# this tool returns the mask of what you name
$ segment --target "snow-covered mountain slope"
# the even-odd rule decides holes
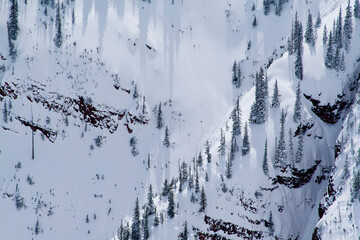
[[[0,93],[2,116],[0,135],[0,239],[125,239],[123,232],[136,230],[135,201],[139,198],[142,239],[149,224],[150,239],[176,239],[182,236],[186,220],[190,239],[317,239],[349,239],[358,237],[359,218],[355,209],[359,202],[350,193],[358,169],[355,159],[357,155],[357,122],[360,39],[360,20],[352,16],[353,31],[348,52],[342,46],[337,64],[346,68],[330,69],[325,65],[328,48],[323,42],[323,29],[326,24],[328,35],[341,10],[344,20],[348,0],[283,1],[282,11],[278,1],[269,1],[270,12],[264,15],[266,1],[202,1],[80,0],[59,2],[60,29],[58,24],[56,1],[45,1],[18,1],[19,34],[13,42],[18,55],[13,62],[10,55],[7,23],[13,1],[0,1]],[[303,81],[298,78],[296,53],[290,54],[288,42],[296,14],[305,31],[309,10],[313,16],[314,23],[319,12],[322,22],[315,30],[315,43],[302,43]],[[257,89],[256,76],[263,68],[268,94],[265,98],[265,123],[249,123]],[[233,138],[234,126],[233,109],[238,99],[241,110],[241,133]],[[300,83],[301,121],[293,121],[298,82]],[[235,60],[241,71],[241,85],[238,89],[232,82],[232,67]],[[166,179],[170,185],[166,190],[174,193],[174,218],[169,211],[169,194],[162,190]],[[148,188],[152,185],[156,212],[148,215]],[[271,107],[275,81],[278,85],[280,107]],[[245,124],[248,126],[249,152],[244,147]],[[283,139],[285,159],[276,153]],[[61,46],[56,46],[58,29],[62,32]],[[205,193],[207,201],[204,211],[199,211]],[[224,154],[220,153],[222,133],[225,139]],[[346,158],[349,177],[342,177]],[[267,142],[267,161],[268,167],[264,167],[265,142]],[[169,129],[169,145],[166,147],[165,129]],[[162,123],[159,127],[159,105],[162,112]],[[158,226],[153,225],[157,216],[160,222]],[[284,124],[280,125],[282,109]],[[303,152],[299,147],[303,138]],[[352,9],[356,1],[350,2]]]

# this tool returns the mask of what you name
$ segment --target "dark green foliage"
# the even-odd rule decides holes
[[[272,98],[272,102],[271,107],[276,108],[280,106],[280,102],[279,97],[280,97],[278,88],[277,79],[274,86],[274,90]]]
[[[169,183],[168,185],[168,180],[166,179],[165,178],[162,190],[162,194],[165,198],[166,195],[167,197],[170,189]]]
[[[199,152],[199,155],[197,159],[197,166],[202,166],[203,162],[203,158],[201,152]]]
[[[256,16],[254,16],[253,22],[252,25],[254,29],[257,25],[258,25]]]
[[[154,224],[155,227],[159,225],[160,223],[160,221],[158,213],[155,211],[153,224]]]
[[[280,166],[284,167],[286,164],[287,155],[286,151],[285,134],[285,126],[284,128],[285,120],[285,116],[286,118],[283,108],[281,113],[280,128],[280,132],[279,139],[276,150],[274,162],[276,166]]]
[[[267,139],[265,142],[264,152],[263,161],[263,171],[266,176],[270,175],[269,174],[268,160],[267,151]]]
[[[267,15],[269,14],[270,10],[270,4],[271,4],[270,0],[263,0],[263,4],[264,14]]]
[[[122,220],[121,219],[121,224],[117,231],[117,234],[118,240],[124,240],[123,236],[124,232],[124,228]]]
[[[173,218],[175,215],[175,208],[174,193],[172,189],[170,189],[168,196],[168,202],[167,213],[170,218]]]
[[[60,7],[59,0],[56,6],[56,16],[55,20],[56,34],[54,39],[54,43],[57,48],[59,48],[61,47],[63,42],[62,27],[60,12]]]
[[[315,26],[316,28],[320,28],[322,20],[321,19],[320,12],[318,12],[317,20],[316,21]]]
[[[243,142],[242,149],[242,155],[244,156],[250,152],[250,145],[248,131],[247,122],[245,123],[244,132]]]
[[[155,207],[153,198],[154,198],[153,192],[152,185],[150,184],[147,197],[148,203],[147,207],[148,211],[147,210],[147,215],[151,215],[155,213]]]
[[[325,60],[325,65],[328,69],[332,69],[334,66],[333,62],[334,57],[333,40],[333,35],[332,31],[330,31],[329,36],[327,48]]]
[[[226,176],[229,180],[232,176],[232,168],[231,170],[232,166],[232,156],[231,158],[230,153],[226,162]]]
[[[199,193],[200,191],[199,181],[199,177],[198,168],[196,168],[195,173],[195,193]]]
[[[348,2],[348,7],[347,5],[346,11],[344,27],[344,46],[346,51],[349,52],[350,48],[350,44],[352,36],[353,31],[352,20],[352,10],[350,4],[350,0]]]
[[[240,135],[241,133],[241,111],[240,106],[239,99],[237,99],[236,103],[232,112],[232,121],[233,119],[232,133],[236,136]]]
[[[134,240],[139,240],[141,237],[140,215],[140,211],[138,199],[137,197],[136,201],[133,215],[133,219],[131,227],[131,239]]]
[[[149,239],[150,235],[149,226],[148,220],[148,216],[145,216],[144,218],[143,233],[143,239],[145,240]]]
[[[326,45],[327,43],[328,38],[327,33],[327,28],[325,24],[323,32],[323,44]]]
[[[10,8],[9,19],[7,23],[8,29],[8,33],[11,40],[16,41],[18,35],[19,29],[20,31],[18,24],[18,1],[16,0],[10,0]]]
[[[259,73],[256,73],[255,82],[255,101],[252,106],[251,109],[249,120],[250,123],[255,124],[261,124],[265,122],[266,104],[267,97],[268,93],[267,80],[263,69],[261,66]]]
[[[168,128],[168,126],[166,126],[165,131],[165,135],[163,143],[166,148],[169,148],[170,146],[170,139],[169,141],[170,136],[170,132]]]
[[[301,96],[300,83],[298,83],[296,94],[296,99],[294,109],[293,120],[295,123],[299,123],[301,120]]]
[[[163,115],[161,106],[161,102],[160,102],[157,112],[157,118],[156,116],[157,123],[156,127],[159,129],[161,129],[163,126]]]
[[[305,37],[305,41],[313,46],[315,45],[315,35],[313,22],[312,17],[312,15],[309,9],[308,14],[308,16],[307,25],[304,37]]]
[[[204,189],[204,188],[203,186],[201,190],[200,201],[200,205],[199,212],[204,212],[207,206],[207,201]]]
[[[208,140],[205,145],[205,155],[206,153],[207,162],[210,163],[211,161],[210,145],[209,141]]]
[[[304,137],[302,133],[299,134],[298,147],[296,152],[295,161],[296,163],[300,163],[302,161],[304,153],[303,138]]]
[[[294,152],[293,137],[292,131],[290,128],[289,133],[289,156],[288,154],[289,158],[289,162],[293,168],[294,166]]]
[[[188,229],[187,222],[186,220],[184,224],[184,228],[181,238],[181,240],[188,240]]]
[[[302,51],[298,50],[299,51],[296,51],[295,69],[295,75],[298,79],[303,80],[303,68],[302,55]]]
[[[224,135],[223,131],[221,127],[220,142],[220,144],[218,150],[218,151],[220,154],[220,155],[224,156],[225,154],[225,147],[226,149],[225,142],[225,133]]]
[[[278,3],[276,4],[275,13],[277,16],[281,16],[282,8],[283,10],[283,5],[285,0],[278,0]]]

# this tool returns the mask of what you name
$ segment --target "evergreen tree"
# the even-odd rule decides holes
[[[316,21],[315,26],[316,28],[320,28],[322,20],[321,19],[320,12],[318,12],[317,20]]]
[[[303,67],[302,56],[302,52],[301,50],[297,50],[296,52],[295,69],[295,75],[298,79],[303,80]]]
[[[5,123],[8,123],[8,118],[9,112],[7,108],[7,104],[5,100],[4,102],[3,113],[3,119]]]
[[[226,176],[229,180],[232,176],[232,168],[231,170],[232,164],[232,157],[229,155],[231,154],[229,154],[226,164]]]
[[[354,16],[355,18],[360,19],[360,4],[359,0],[355,0],[354,9]]]
[[[264,71],[261,66],[260,71],[260,72],[256,74],[255,81],[255,101],[252,106],[251,109],[249,120],[250,123],[257,124],[261,124],[265,122],[266,104],[267,94],[268,96],[267,80],[265,76]]]
[[[360,186],[360,171],[357,171],[354,175],[354,176],[351,192],[351,201],[353,202],[355,200],[359,200]]]
[[[121,224],[119,228],[118,229],[117,234],[118,240],[124,240],[123,236],[124,232],[124,228],[122,220],[121,219]]]
[[[336,22],[335,28],[333,32],[334,43],[341,49],[343,46],[343,37],[342,20],[342,13],[341,6],[339,10],[339,14],[338,18]]]
[[[271,107],[272,106],[274,108],[276,108],[280,106],[279,93],[277,79],[275,82],[273,94]]]
[[[244,156],[250,152],[250,145],[248,131],[247,122],[245,123],[244,132],[243,142],[242,149],[242,156]]]
[[[293,168],[294,166],[294,152],[293,137],[292,130],[290,127],[289,134],[289,163],[290,163]]]
[[[226,149],[225,142],[225,133],[224,135],[223,131],[221,127],[220,141],[220,145],[218,149],[218,151],[220,154],[220,155],[224,156],[225,154],[225,147]]]
[[[275,162],[276,163],[278,163],[278,165],[284,167],[286,164],[287,155],[286,151],[285,134],[285,130],[284,126],[285,122],[285,114],[283,108],[281,114],[280,127],[280,132],[279,139],[276,151],[278,152],[276,154],[277,158]]]
[[[139,240],[141,238],[141,234],[140,229],[141,228],[140,223],[140,210],[139,206],[138,197],[136,200],[133,217],[133,221],[131,227],[131,239],[134,240]]]
[[[134,157],[138,155],[139,153],[138,149],[137,148],[137,139],[136,137],[132,137],[130,140],[130,142],[131,152]]]
[[[343,52],[341,57],[340,64],[340,69],[341,71],[345,71],[345,56]],[[10,120],[11,122],[11,117]]]
[[[307,27],[305,33],[305,41],[313,46],[315,45],[315,39],[314,28],[312,19],[312,15],[309,9],[308,14]]]
[[[301,119],[301,96],[300,83],[298,83],[296,94],[296,99],[294,109],[293,121],[296,123],[299,123]]]
[[[278,0],[278,3],[276,4],[275,13],[277,16],[281,16],[281,13],[283,8],[284,0]]]
[[[56,16],[55,20],[56,34],[54,39],[54,43],[57,48],[60,48],[62,45],[63,39],[62,30],[62,26],[60,12],[60,7],[59,0],[56,6]]]
[[[158,213],[155,211],[153,223],[155,227],[159,225],[160,223],[160,221]]]
[[[205,145],[205,153],[207,157],[207,162],[210,163],[211,161],[210,145],[209,141],[208,140]]]
[[[296,153],[295,162],[298,163],[302,162],[303,157],[304,153],[303,150],[304,152],[303,139],[303,133],[301,133],[299,134],[298,147]]]
[[[149,239],[150,235],[149,226],[148,220],[148,216],[145,216],[144,219],[143,234],[143,239],[145,240]]]
[[[163,115],[161,107],[161,102],[160,102],[157,113],[157,117],[156,120],[157,118],[157,123],[156,127],[159,129],[161,129],[163,126]]]
[[[269,219],[268,221],[268,225],[269,235],[272,236],[274,235],[274,225],[273,221],[272,212],[270,211]]]
[[[181,240],[188,240],[188,232],[187,221],[185,221],[184,226],[184,231],[183,231]]]
[[[325,24],[323,34],[323,44],[326,45],[328,38],[327,33],[327,29]]]
[[[267,15],[269,14],[270,10],[270,0],[263,0],[263,4],[264,14]]]
[[[40,232],[40,227],[39,220],[37,219],[34,232],[35,232],[35,235],[38,235]]]
[[[131,235],[131,229],[129,225],[129,223],[126,223],[128,224],[124,227],[124,231],[123,238],[125,240],[129,240]]]
[[[170,218],[173,218],[175,215],[175,208],[174,193],[172,189],[170,189],[168,197],[168,202],[167,213]]]
[[[169,180],[165,179],[163,185],[162,191],[162,195],[165,197],[166,196],[168,196],[169,190],[170,189],[169,186],[168,181]]]
[[[148,201],[148,210],[147,214],[150,215],[155,213],[155,207],[153,198],[154,198],[152,187],[152,185],[150,184],[147,197]]]
[[[232,112],[232,114],[233,126],[232,131],[235,136],[237,136],[241,134],[241,110],[240,108],[239,99],[237,99],[236,103]]]
[[[337,44],[336,49],[333,59],[333,66],[336,70],[337,71],[341,70],[340,69],[340,67],[341,59],[339,46]]]
[[[328,69],[332,69],[334,66],[333,61],[334,63],[334,57],[333,40],[332,31],[330,31],[329,36],[327,50],[325,60],[325,65]]]
[[[197,159],[197,165],[201,167],[203,163],[203,160],[201,152],[200,151]]]
[[[191,189],[194,187],[194,182],[193,175],[191,171],[191,166],[189,166],[189,173],[188,184],[188,188]]]
[[[349,162],[347,158],[346,159],[344,165],[344,173],[342,177],[343,180],[347,180],[350,176],[349,166]]]
[[[200,192],[199,177],[198,168],[196,168],[195,173],[195,193],[199,193]]]
[[[252,25],[254,29],[257,25],[258,25],[257,20],[255,15],[254,17]]]
[[[166,126],[165,131],[165,135],[163,143],[166,148],[169,148],[170,146],[170,139],[169,141],[170,136],[170,132],[168,128],[168,126]]]
[[[19,30],[18,21],[18,1],[16,0],[10,0],[10,8],[9,19],[7,23],[9,36],[11,40],[16,41],[17,39],[18,33],[20,29]]]
[[[288,49],[289,55],[292,55],[294,52],[294,47],[295,31],[294,22],[292,22],[291,33],[289,38],[288,39]]]
[[[353,31],[352,20],[352,10],[350,4],[350,0],[348,2],[348,7],[347,5],[346,11],[344,27],[344,46],[346,51],[349,52],[350,48],[350,44],[352,36]]]
[[[236,85],[238,81],[237,70],[237,65],[235,60],[233,65],[232,72],[232,82],[235,86]]]
[[[206,208],[207,204],[207,199],[205,193],[204,188],[203,186],[201,190],[200,201],[200,205],[199,212],[204,212]]]
[[[267,148],[267,139],[265,142],[264,154],[263,161],[263,171],[266,176],[268,176],[269,172],[268,163]]]

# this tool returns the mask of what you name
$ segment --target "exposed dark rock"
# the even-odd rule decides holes
[[[17,116],[16,119],[20,121],[23,125],[31,128],[33,132],[36,132],[38,129],[50,142],[54,143],[54,140],[55,142],[57,136],[57,132],[50,129],[46,128],[34,123],[30,122],[23,118]]]
[[[309,122],[305,124],[299,124],[295,132],[294,137],[298,136],[300,134],[305,134],[307,130],[309,130],[314,126],[314,122]]]

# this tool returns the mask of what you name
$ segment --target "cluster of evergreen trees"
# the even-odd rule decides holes
[[[268,86],[267,77],[264,72],[263,68],[261,66],[259,73],[256,73],[255,82],[255,101],[252,106],[251,109],[249,120],[250,123],[255,124],[261,124],[265,122],[266,118],[266,103],[268,96]]]
[[[345,19],[343,24],[342,11],[340,7],[338,18],[334,20],[332,29],[328,34],[326,26],[324,27],[323,38],[323,43],[327,45],[325,60],[325,66],[329,69],[334,69],[337,71],[345,71],[345,58],[344,51],[348,52],[350,51],[350,45],[352,37],[353,31],[353,27],[352,16],[354,15],[355,18],[360,18],[360,13],[359,0],[355,0],[354,11],[353,13],[349,0],[346,10]]]
[[[277,16],[281,16],[281,11],[282,13],[284,3],[289,1],[287,0],[263,0],[263,4],[264,14],[267,15],[269,14],[271,9],[271,5],[275,5],[275,13]]]
[[[16,0],[10,0],[10,10],[9,19],[7,23],[8,36],[9,54],[13,62],[15,60],[17,54],[17,51],[15,47],[15,42],[17,38],[19,30],[18,19],[18,1]]]

